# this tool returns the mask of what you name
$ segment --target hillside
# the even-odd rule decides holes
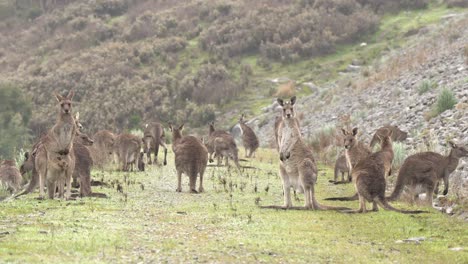
[[[193,127],[202,127],[209,121],[216,119],[226,122],[220,115],[237,102],[244,102],[243,110],[256,110],[253,105],[263,105],[270,100],[275,88],[263,82],[265,74],[280,74],[286,70],[305,81],[312,77],[314,82],[322,83],[334,80],[346,61],[322,65],[322,56],[336,52],[339,47],[357,43],[378,31],[381,19],[402,9],[432,9],[428,1],[386,1],[378,4],[373,1],[232,1],[154,1],[132,0],[69,1],[14,1],[2,0],[0,6],[0,81],[17,85],[31,97],[35,108],[30,128],[36,133],[49,125],[53,117],[51,92],[72,89],[76,90],[76,100],[86,126],[93,131],[104,128],[122,130],[141,126],[142,121],[159,119],[165,122],[187,122]],[[374,50],[375,55],[364,55],[364,63],[369,63],[380,51]],[[309,73],[304,72],[303,66],[314,69]],[[245,96],[253,96],[252,100],[245,101]]]

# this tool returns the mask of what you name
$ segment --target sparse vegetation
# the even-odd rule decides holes
[[[400,168],[404,161],[407,156],[407,155],[405,147],[406,144],[401,142],[393,142],[393,148],[394,156],[392,166],[393,171],[396,172]]]
[[[454,108],[457,102],[454,92],[447,88],[443,88],[440,92],[437,99],[436,106],[436,110],[437,114],[439,114],[447,110]]]
[[[175,193],[176,178],[173,162],[173,152],[169,152],[169,165],[165,167],[149,166],[146,173],[128,173],[104,171],[92,171],[93,178],[108,183],[108,187],[93,187],[97,191],[108,195],[108,199],[87,198],[64,202],[48,200],[39,202],[35,199],[37,192],[7,203],[0,203],[0,223],[2,241],[0,256],[3,262],[106,262],[220,262],[265,262],[272,263],[293,262],[297,263],[314,262],[360,262],[369,263],[385,261],[394,262],[408,262],[465,263],[467,258],[463,251],[454,251],[450,248],[463,247],[468,233],[465,222],[445,215],[427,207],[430,213],[416,216],[411,216],[382,210],[366,215],[350,215],[327,211],[283,211],[260,209],[256,205],[282,204],[282,189],[277,166],[277,153],[273,150],[258,149],[256,161],[242,164],[254,167],[258,170],[245,170],[245,178],[225,168],[208,167],[205,176],[205,194]],[[347,195],[354,192],[354,185],[330,185],[327,180],[333,177],[330,169],[320,166],[316,191],[319,202],[331,195]],[[358,201],[345,202],[326,202],[337,206],[358,207]],[[396,242],[413,237],[425,237],[418,245],[407,242]],[[295,205],[303,205],[303,195],[297,195],[297,200],[292,200]],[[404,203],[392,203],[399,208],[416,209]],[[183,186],[187,189],[188,177],[183,177]],[[310,247],[316,248],[310,255]]]
[[[418,94],[421,95],[433,89],[437,88],[437,83],[434,82],[430,80],[424,80],[423,83],[422,81],[418,87]]]

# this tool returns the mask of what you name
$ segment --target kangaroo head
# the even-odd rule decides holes
[[[358,128],[356,127],[354,128],[353,128],[351,132],[344,129],[342,129],[342,132],[344,136],[344,145],[345,149],[350,149],[356,145],[357,143],[357,138]]]
[[[80,132],[78,132],[77,134],[76,132],[76,137],[79,143],[80,143],[86,146],[92,146],[94,142],[88,135]]]
[[[241,124],[245,124],[245,114],[242,114],[239,120],[240,125]]]
[[[55,96],[59,104],[61,114],[71,114],[72,108],[72,101],[74,94],[74,92],[75,91],[71,90],[68,95],[64,97],[57,93],[55,93]]]
[[[392,146],[393,129],[385,129],[385,132],[381,135],[377,135],[378,138],[380,142],[381,148],[385,147],[386,146]]]
[[[452,154],[455,158],[468,157],[468,147],[467,149],[466,145],[456,144],[452,141],[449,141],[449,145],[450,145],[452,149],[451,152],[451,156]]]
[[[290,119],[295,117],[294,106],[296,100],[296,96],[294,96],[289,100],[291,101],[283,101],[282,99],[278,98],[277,101],[282,108],[283,110],[282,115],[283,119]]]
[[[182,133],[181,133],[183,129],[184,125],[185,124],[180,125],[177,129],[177,127],[173,127],[172,124],[169,124],[170,131],[172,132],[173,139],[174,141],[178,139],[182,138]],[[210,125],[211,127],[211,124]]]
[[[408,133],[408,132],[400,130],[396,125],[396,130],[397,134],[395,135],[394,136],[395,140],[403,141],[407,139]]]
[[[214,125],[214,121],[213,121],[209,123],[209,135],[211,135],[215,130]]]

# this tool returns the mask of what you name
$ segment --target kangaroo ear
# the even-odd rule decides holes
[[[148,124],[145,124],[145,128],[149,127],[148,126]]]
[[[181,126],[180,124],[179,130],[182,131],[184,127],[184,124],[182,124]]]
[[[24,154],[25,160],[28,160],[29,156],[29,152],[25,152]]]
[[[291,105],[294,105],[296,101],[296,96],[294,96],[290,99]]]
[[[61,95],[56,92],[54,94],[57,101],[59,102],[63,100],[65,98],[61,96]]]
[[[346,136],[347,135],[347,131],[343,128],[341,128],[341,130],[344,136],[345,135]]]
[[[393,135],[393,130],[392,129],[388,129],[388,133],[387,134],[389,138],[390,136],[390,139]]]
[[[72,100],[74,96],[75,93],[73,89],[71,90],[70,91],[68,95],[67,94],[67,99]]]
[[[283,106],[284,104],[283,100],[279,98],[277,98],[277,101],[280,106]]]
[[[354,137],[355,136],[356,136],[358,132],[358,128],[356,126],[355,128],[353,128],[352,132]]]
[[[173,131],[173,128],[172,123],[169,123],[168,126],[171,132]]]
[[[452,148],[457,148],[457,145],[451,140],[448,142],[449,144]]]
[[[75,116],[75,119],[76,121],[79,120],[79,112],[77,112]]]

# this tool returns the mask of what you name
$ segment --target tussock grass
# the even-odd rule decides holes
[[[457,102],[457,100],[452,90],[451,90],[447,88],[443,88],[440,92],[437,99],[436,108],[437,114],[439,114],[447,110],[452,109],[453,109]]]
[[[421,95],[435,88],[437,88],[437,83],[434,82],[430,80],[424,80],[423,83],[422,81],[418,87],[418,94]]]
[[[143,173],[125,173],[109,171],[92,171],[93,178],[109,183],[109,187],[94,187],[94,191],[109,194],[109,199],[86,198],[73,201],[38,201],[34,199],[38,194],[34,193],[13,201],[0,204],[0,259],[4,262],[34,263],[45,262],[67,263],[72,262],[124,263],[147,262],[164,262],[175,263],[199,262],[298,263],[344,262],[374,263],[378,262],[463,263],[468,261],[466,251],[453,251],[448,248],[466,246],[468,231],[464,222],[447,216],[429,208],[430,213],[414,216],[385,211],[360,215],[350,215],[332,211],[282,211],[259,209],[256,205],[281,205],[283,200],[281,183],[278,174],[278,155],[275,150],[259,149],[255,160],[242,163],[258,169],[246,169],[241,177],[235,170],[222,167],[208,167],[205,176],[205,194],[188,194],[188,177],[183,177],[183,193],[176,193],[176,176],[173,164],[173,153],[169,157],[169,165],[164,167],[150,166],[148,171]],[[352,185],[334,185],[327,182],[333,177],[330,167],[319,166],[319,173],[316,191],[319,202],[329,205],[341,205],[357,209],[358,202],[341,202],[322,201],[326,197],[350,195],[355,192]],[[395,242],[410,237],[426,237],[419,245]],[[303,205],[303,194],[298,193],[293,205]],[[392,203],[399,208],[409,208],[405,203]],[[116,190],[119,184],[121,191]]]

